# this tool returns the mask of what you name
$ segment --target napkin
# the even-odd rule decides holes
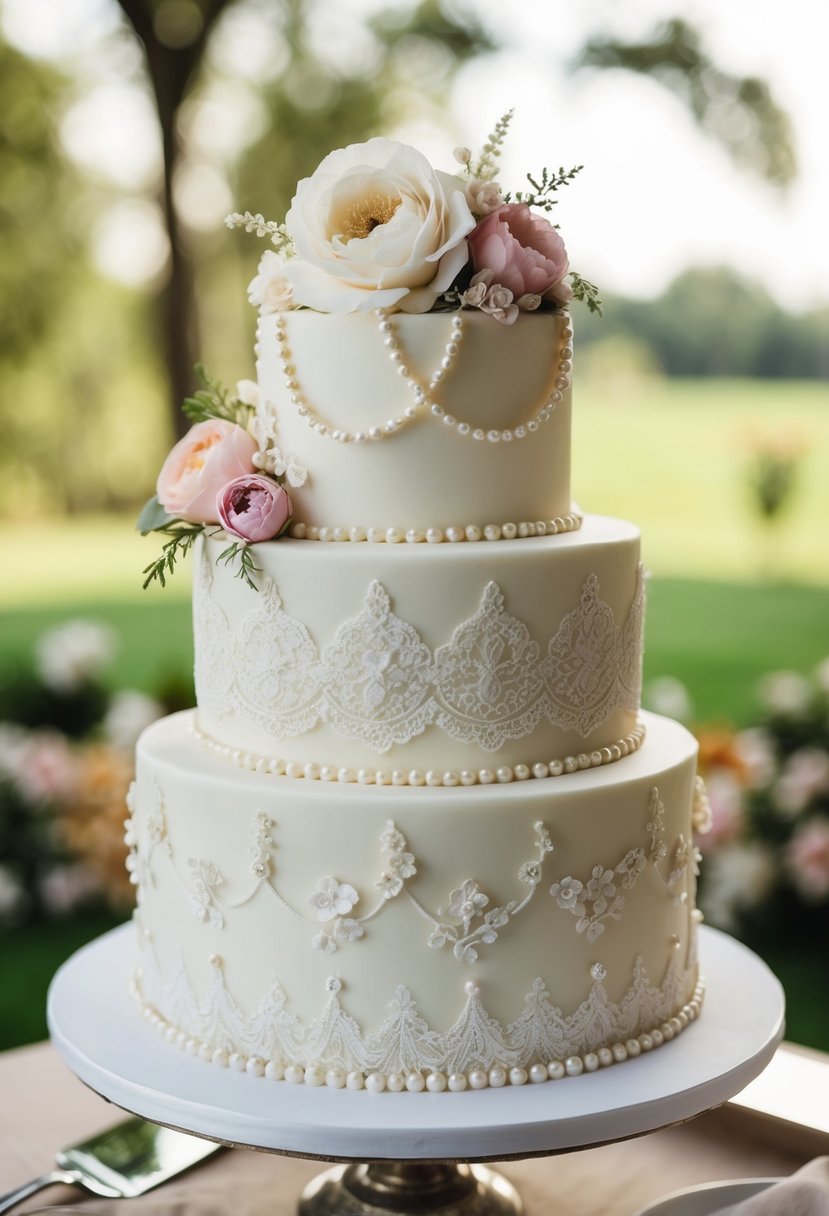
[[[829,1157],[823,1156],[815,1159],[791,1176],[750,1198],[717,1211],[716,1216],[829,1216]]]

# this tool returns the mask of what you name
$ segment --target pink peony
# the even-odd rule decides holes
[[[281,534],[292,520],[292,506],[290,498],[285,489],[267,477],[252,474],[235,478],[222,488],[218,496],[216,505],[219,519],[226,531],[246,542],[255,543],[271,539]]]
[[[217,494],[233,479],[253,470],[253,457],[257,450],[256,442],[242,427],[227,421],[212,419],[195,424],[173,448],[165,460],[157,481],[157,494],[162,507],[172,516],[192,523],[217,523]]]
[[[797,890],[804,899],[817,903],[829,897],[829,819],[817,816],[799,826],[788,846],[786,862],[788,869]]]
[[[547,220],[532,213],[526,204],[514,203],[501,206],[476,226],[467,238],[475,271],[488,270],[493,271],[493,281],[510,290],[516,300],[527,294],[545,295],[559,303],[565,303],[573,293],[563,280],[568,270],[568,258],[562,238]]]

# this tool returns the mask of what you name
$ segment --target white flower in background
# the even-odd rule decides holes
[[[472,158],[472,153],[470,148],[465,146],[456,146],[453,150],[453,158],[459,163],[463,165],[468,165]]]
[[[811,683],[804,677],[792,671],[782,671],[769,674],[762,679],[758,688],[758,695],[765,708],[776,714],[794,717],[802,715],[808,708],[812,698]]]
[[[775,806],[785,817],[794,818],[802,812],[815,797],[829,789],[829,755],[821,748],[813,747],[798,750],[789,757],[774,787],[773,794]]]
[[[45,683],[57,692],[71,693],[102,672],[113,659],[116,649],[116,634],[108,625],[91,620],[77,619],[52,629],[41,635],[36,644],[35,652],[38,672]]]
[[[706,918],[709,922],[727,931],[734,931],[738,926],[738,913],[758,907],[770,893],[776,881],[775,857],[771,849],[759,842],[730,843],[707,859],[705,870],[705,884],[700,903]]]
[[[85,865],[79,863],[53,867],[40,882],[40,893],[43,903],[50,913],[57,915],[69,913],[79,905],[100,893],[101,885],[95,874]]]
[[[118,748],[132,749],[142,731],[163,715],[164,709],[160,703],[140,691],[129,689],[114,693],[102,724],[103,732],[106,740]]]
[[[642,699],[644,707],[649,710],[681,722],[689,722],[694,716],[693,704],[687,688],[681,681],[671,676],[662,676],[649,681],[644,688]]]
[[[21,727],[16,724],[0,722],[0,778],[8,778],[16,781],[25,757],[25,752],[28,733]]]
[[[249,379],[244,379],[237,382],[236,389],[236,399],[243,404],[256,408],[258,407],[260,398],[259,387],[257,382]]]
[[[483,217],[492,213],[502,206],[504,201],[500,186],[495,182],[479,179],[472,179],[466,184],[465,191],[466,200],[472,212],[477,216]]]
[[[799,894],[808,902],[821,902],[829,896],[829,817],[815,816],[798,827],[788,846],[786,856],[786,867]]]
[[[311,895],[309,902],[316,910],[317,920],[324,922],[348,915],[359,899],[358,893],[350,884],[338,882],[336,878],[329,876],[318,880],[316,891]]]
[[[263,316],[294,308],[293,289],[285,274],[286,261],[284,257],[272,250],[266,250],[261,257],[257,270],[257,274],[248,286],[248,298],[251,304],[258,308]]]
[[[743,729],[735,736],[734,748],[738,758],[744,766],[746,783],[749,789],[759,789],[769,784],[775,773],[776,759],[775,749],[772,737],[763,727]]]
[[[16,914],[21,911],[27,902],[27,896],[20,882],[9,867],[0,865],[0,921],[13,920]]]
[[[324,158],[312,176],[301,180],[284,224],[294,243],[296,257],[285,264],[285,274],[293,286],[295,302],[324,312],[345,313],[392,307],[415,313],[426,312],[468,261],[466,236],[476,224],[464,194],[464,184],[458,177],[435,171],[419,151],[395,141],[377,138],[334,151]]]

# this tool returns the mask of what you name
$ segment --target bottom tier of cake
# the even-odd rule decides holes
[[[174,1043],[205,1060],[275,1079],[377,1090],[463,1089],[576,1075],[656,1047],[695,1020],[701,1000],[695,945],[695,741],[682,726],[645,714],[648,737],[643,749],[616,764],[554,779],[457,788],[338,785],[239,770],[208,751],[194,733],[191,712],[155,724],[140,740],[127,830],[142,956],[134,985],[146,1017]]]

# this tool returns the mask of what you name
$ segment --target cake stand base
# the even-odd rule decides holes
[[[299,1206],[299,1216],[374,1216],[378,1213],[393,1213],[397,1216],[424,1216],[427,1212],[446,1216],[519,1216],[523,1208],[517,1191],[503,1176],[481,1165],[457,1165],[411,1162],[368,1163],[336,1167],[318,1176],[303,1192]]]
[[[222,1143],[349,1164],[319,1177],[301,1200],[301,1216],[423,1216],[514,1216],[521,1204],[512,1187],[496,1173],[470,1168],[469,1163],[548,1155],[625,1139],[686,1120],[731,1098],[766,1067],[783,1035],[783,989],[764,963],[745,947],[717,930],[700,930],[701,969],[708,985],[702,1015],[680,1037],[656,1051],[601,1071],[559,1081],[457,1093],[367,1093],[276,1083],[208,1065],[177,1050],[141,1020],[127,988],[135,957],[134,927],[127,924],[83,948],[60,969],[50,987],[47,1013],[53,1043],[69,1067],[92,1089],[132,1114]]]

